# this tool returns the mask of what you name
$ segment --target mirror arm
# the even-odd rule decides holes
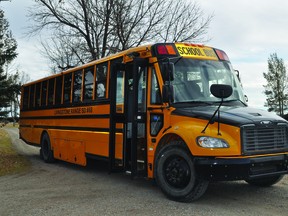
[[[221,135],[220,130],[220,107],[222,106],[223,102],[223,97],[221,101],[221,102],[218,107],[215,111],[211,118],[209,120],[205,127],[201,132],[201,133],[205,133],[206,129],[207,129],[208,125],[212,123],[212,121],[218,111],[218,135]]]

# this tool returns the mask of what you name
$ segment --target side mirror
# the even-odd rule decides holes
[[[232,94],[233,90],[231,86],[232,85],[218,84],[212,84],[210,88],[210,93],[211,91],[212,95],[218,98],[221,98],[222,99],[230,97]]]
[[[163,80],[166,81],[173,81],[174,79],[174,74],[175,70],[174,63],[170,62],[163,62],[162,65],[162,72]]]
[[[166,103],[173,103],[174,101],[174,93],[173,86],[171,85],[163,85],[162,90],[163,102]]]

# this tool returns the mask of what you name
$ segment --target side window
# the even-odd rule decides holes
[[[36,85],[35,100],[35,107],[40,107],[41,97],[40,99],[41,95],[41,83],[37,83]]]
[[[71,87],[72,77],[72,73],[68,73],[70,74],[66,74],[64,77],[64,100],[63,98],[64,103],[70,103],[71,93]]]
[[[24,90],[23,95],[23,109],[27,109],[28,108],[29,100],[29,86],[25,86],[23,92]]]
[[[54,92],[55,78],[49,80],[48,93],[48,105],[53,105],[54,99]]]
[[[73,94],[73,102],[80,102],[81,100],[81,94],[82,90],[81,92],[82,84],[82,70],[74,72],[74,77]]]
[[[155,68],[153,66],[152,70],[151,85],[151,93],[150,97],[151,99],[150,103],[153,104],[162,104],[161,99],[160,89],[156,74]]]
[[[138,111],[143,112],[146,110],[146,86],[147,68],[145,67],[139,67],[138,70],[138,103]]]
[[[163,126],[163,120],[164,122],[163,115],[161,114],[151,114],[150,117],[150,132],[151,136],[156,136],[162,128]]]
[[[93,89],[94,73],[94,67],[90,67],[90,68],[85,69],[84,74],[84,85],[83,92],[84,90],[83,95],[83,101],[88,101],[92,100],[93,96]]]
[[[47,81],[48,80],[42,82],[42,87],[41,102],[41,106],[46,106],[46,102],[47,90]]]
[[[35,89],[35,85],[31,85],[30,88],[30,96],[29,105],[29,109],[32,109],[34,107],[34,103]]]
[[[60,76],[56,77],[56,82],[55,97],[55,105],[57,105],[61,104],[62,94],[62,82],[63,76]]]
[[[105,98],[106,94],[107,77],[108,63],[106,62],[101,64],[100,64],[96,66],[96,89],[95,87],[96,92],[95,97],[96,95],[96,99]]]

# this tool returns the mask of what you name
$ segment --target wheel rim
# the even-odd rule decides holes
[[[191,171],[189,166],[187,162],[184,158],[177,156],[171,156],[165,161],[163,169],[166,182],[171,186],[178,189],[182,189],[186,187],[189,183],[191,178]]]

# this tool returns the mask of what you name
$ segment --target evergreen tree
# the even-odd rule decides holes
[[[266,96],[266,101],[265,106],[268,107],[268,111],[273,111],[282,116],[284,115],[284,112],[288,110],[288,96],[287,89],[288,77],[286,71],[286,67],[285,67],[283,59],[279,58],[278,57],[276,53],[272,53],[268,59],[268,71],[267,73],[263,73],[264,78],[267,80],[267,85],[264,85],[265,90],[264,92]]]
[[[5,110],[9,105],[11,100],[14,93],[15,88],[19,89],[19,86],[11,85],[11,80],[13,77],[9,78],[7,72],[5,71],[5,67],[14,60],[17,56],[16,50],[17,48],[17,43],[15,39],[14,39],[10,30],[9,29],[9,24],[7,20],[4,16],[4,11],[0,9],[0,117],[6,117],[9,111]]]

